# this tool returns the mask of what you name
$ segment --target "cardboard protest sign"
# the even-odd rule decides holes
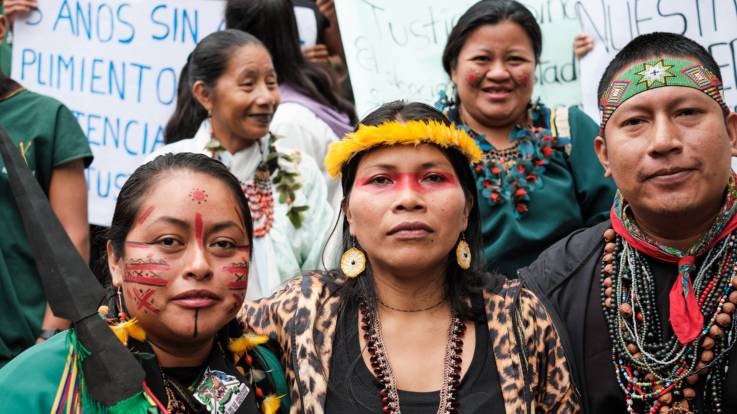
[[[581,76],[584,110],[595,119],[599,119],[597,89],[599,81],[607,65],[620,49],[637,35],[658,31],[670,32],[682,34],[698,42],[710,52],[721,68],[727,105],[737,110],[737,2],[716,0],[706,1],[622,0],[577,0],[575,7],[583,28],[595,41],[595,48],[581,61]]]
[[[86,135],[96,158],[87,172],[90,223],[109,225],[118,192],[128,176],[148,154],[163,143],[163,128],[175,105],[179,73],[189,54],[200,39],[223,26],[224,1],[172,0],[44,0],[39,3],[39,8],[24,19],[16,21],[11,76],[30,90],[57,98],[72,110]]]
[[[477,0],[335,0],[344,48],[359,115],[364,115],[382,103],[398,99],[415,100],[433,104],[441,90],[450,90],[450,82],[442,67],[441,57],[448,35],[459,18]],[[574,58],[572,45],[575,34],[580,31],[575,12],[575,2],[568,0],[521,0],[538,20],[543,32],[543,53],[537,69],[535,94],[547,104],[579,104],[580,100],[577,62]]]

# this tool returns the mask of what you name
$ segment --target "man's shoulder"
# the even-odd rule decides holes
[[[597,259],[603,248],[603,232],[612,226],[608,220],[593,226],[577,230],[560,240],[541,253],[533,263],[519,271],[520,276],[527,286],[538,292],[548,293],[567,281],[574,276],[587,268],[586,264]]]

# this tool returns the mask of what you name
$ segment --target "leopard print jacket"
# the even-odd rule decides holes
[[[506,414],[549,413],[567,414],[580,412],[579,396],[573,385],[561,342],[547,312],[534,294],[520,287],[519,280],[509,280],[497,291],[483,293],[492,349],[495,357]],[[314,274],[297,277],[289,281],[271,297],[246,303],[240,315],[255,334],[268,336],[280,346],[287,379],[290,385],[291,413],[319,414],[324,412],[333,342],[338,318],[339,298],[335,291],[344,281],[339,278],[327,285],[323,275]],[[518,339],[523,335],[525,339],[524,359],[518,345]],[[516,318],[513,311],[516,300],[519,311]]]

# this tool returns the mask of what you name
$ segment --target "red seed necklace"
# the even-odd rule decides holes
[[[375,309],[371,309],[362,299],[359,305],[361,317],[361,328],[370,356],[371,366],[376,377],[380,384],[380,395],[383,413],[390,414],[401,414],[399,395],[392,369],[384,345],[381,330],[381,324]],[[460,383],[463,343],[463,338],[466,328],[465,324],[459,317],[454,315],[451,320],[446,348],[444,375],[440,393],[440,402],[437,414],[457,414],[460,402],[458,398],[458,391],[460,387]]]

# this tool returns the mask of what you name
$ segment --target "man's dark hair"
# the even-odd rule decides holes
[[[634,62],[645,60],[649,58],[668,55],[678,57],[694,58],[722,81],[722,77],[719,66],[706,49],[694,41],[680,34],[660,32],[654,32],[636,37],[621,50],[616,55],[607,67],[599,83],[596,97],[601,97],[606,91],[616,74]]]

